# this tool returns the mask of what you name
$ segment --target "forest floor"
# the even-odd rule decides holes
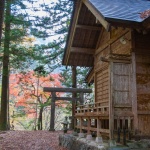
[[[59,146],[59,134],[63,134],[63,131],[57,131],[53,132],[47,131],[8,131],[2,132],[1,130],[0,135],[0,150],[67,150],[64,148]]]

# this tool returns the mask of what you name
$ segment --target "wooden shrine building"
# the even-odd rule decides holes
[[[150,136],[150,18],[146,11],[150,9],[150,0],[74,0],[74,8],[66,47],[63,60],[63,65],[70,66],[77,66],[90,67],[90,71],[86,78],[87,82],[90,83],[94,81],[95,91],[95,103],[89,106],[85,105],[77,106],[75,113],[76,123],[75,125],[80,131],[85,130],[89,133],[92,131],[97,133],[97,136],[105,136],[111,139],[115,137],[117,130],[125,128],[133,134],[131,135]]]

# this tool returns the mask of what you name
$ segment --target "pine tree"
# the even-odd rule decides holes
[[[5,4],[5,0],[0,0],[0,44],[1,46],[1,42],[2,32],[3,20],[4,12]]]
[[[3,59],[5,55],[4,53],[8,46],[7,61],[7,67],[2,68],[7,68],[7,72],[6,72],[5,76],[7,76],[7,81],[9,76],[9,68],[15,69],[19,68],[20,71],[30,67],[34,63],[40,65],[44,65],[48,68],[50,72],[59,67],[60,67],[62,60],[68,29],[70,22],[70,18],[73,6],[73,2],[69,0],[59,0],[51,4],[43,3],[38,6],[35,3],[39,1],[27,0],[19,0],[15,1],[12,1],[11,10],[12,14],[8,17],[9,23],[11,24],[9,33],[5,31],[5,41],[8,40],[7,45],[4,45]],[[31,35],[38,40],[41,39],[46,44],[29,44],[30,40],[33,40]],[[8,89],[8,80],[6,85],[6,79],[2,86],[2,90],[3,89]],[[44,16],[37,15],[41,10],[45,12]],[[6,111],[2,113],[6,113],[7,110],[5,110],[6,106],[2,101],[3,109]],[[6,98],[6,94],[5,92],[5,98],[8,103],[8,94]],[[47,38],[51,41],[47,43],[46,38]],[[28,13],[28,10],[32,11],[34,13]],[[6,14],[5,20],[7,19],[8,14]],[[5,26],[6,27],[7,20],[5,21]],[[6,87],[3,86],[5,84]]]
[[[10,9],[11,5],[11,1],[6,3],[6,11],[5,28],[5,33],[4,48],[3,61],[3,65],[2,82],[2,86],[1,101],[1,105],[0,122],[0,130],[7,130],[8,128],[8,98],[9,100],[8,95],[9,97],[8,91],[9,91],[8,89],[9,85],[8,87],[9,81],[8,83],[9,79],[9,51],[10,35],[10,23],[11,7]]]

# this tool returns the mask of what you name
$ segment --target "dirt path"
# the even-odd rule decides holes
[[[63,134],[63,132],[59,131],[52,132],[48,131],[9,131],[5,132],[0,132],[0,150],[66,150],[66,149],[59,146],[59,139],[58,141],[59,134]]]

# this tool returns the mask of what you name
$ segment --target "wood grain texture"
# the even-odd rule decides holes
[[[130,79],[131,71],[131,66],[130,64],[114,63],[113,72],[113,90],[114,100],[114,104],[131,104],[130,89],[131,83]]]

